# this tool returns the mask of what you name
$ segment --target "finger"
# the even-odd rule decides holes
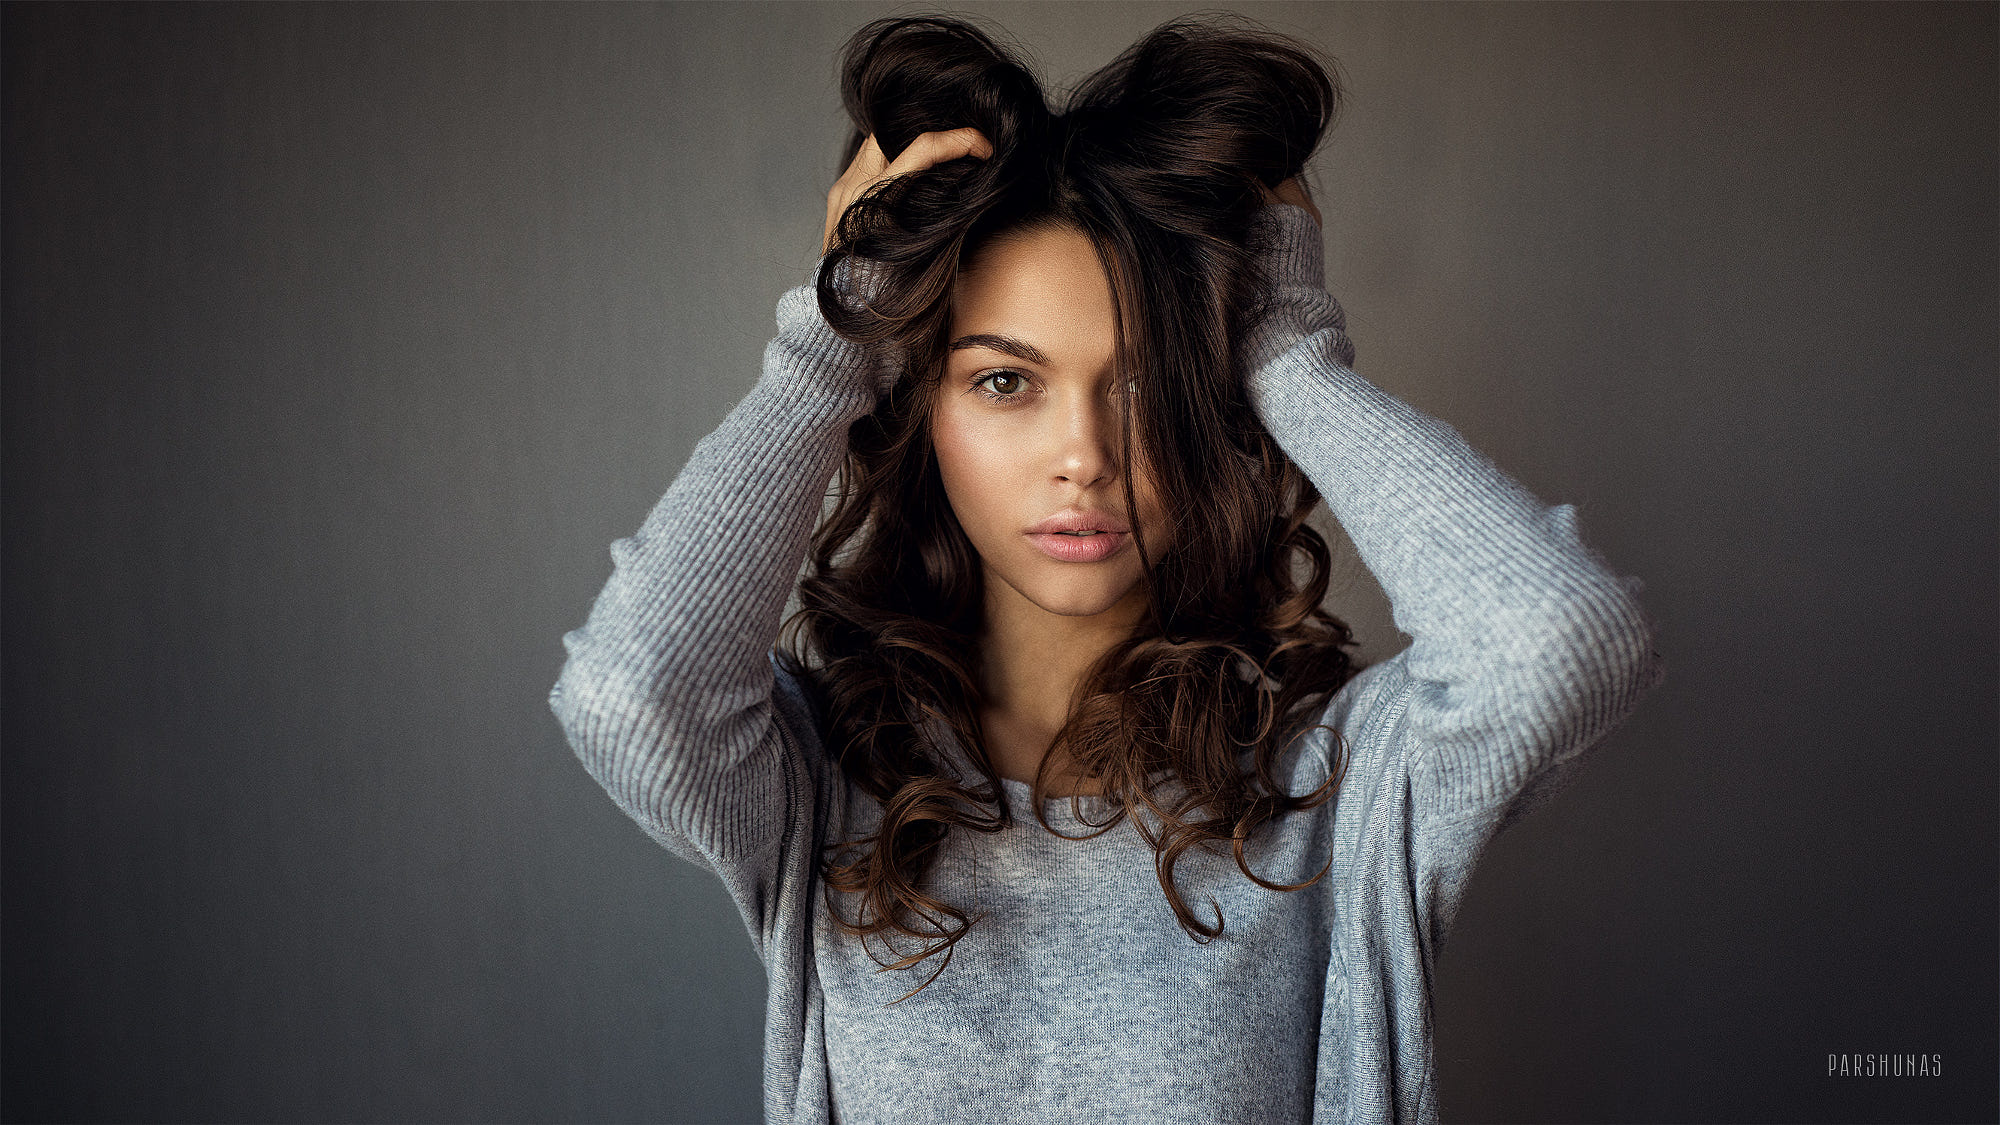
[[[941,162],[969,155],[984,159],[991,156],[994,147],[977,128],[965,127],[957,129],[920,134],[884,171],[885,178],[923,170]]]

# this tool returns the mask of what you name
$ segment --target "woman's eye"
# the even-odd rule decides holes
[[[1018,397],[1018,392],[1024,388],[1025,380],[1019,373],[1010,371],[994,371],[981,376],[975,383],[976,387],[989,388],[987,398],[1005,398]]]

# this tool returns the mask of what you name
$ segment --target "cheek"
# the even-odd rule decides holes
[[[1134,483],[1140,510],[1140,519],[1144,521],[1148,550],[1153,552],[1156,558],[1179,539],[1175,517],[1170,513],[1164,496],[1156,482],[1143,477]]]
[[[1012,468],[1005,457],[1011,444],[992,428],[957,415],[946,407],[933,413],[931,436],[941,479],[954,511],[967,533],[977,539],[993,520],[1003,514]]]

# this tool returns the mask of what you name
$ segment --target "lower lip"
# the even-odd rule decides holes
[[[1056,560],[1067,562],[1096,562],[1104,560],[1119,551],[1130,537],[1130,533],[1114,532],[1101,532],[1095,535],[1083,536],[1049,533],[1031,533],[1027,535],[1043,553]]]

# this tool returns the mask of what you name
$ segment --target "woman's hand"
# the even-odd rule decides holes
[[[1323,227],[1323,221],[1320,213],[1311,199],[1302,177],[1295,176],[1279,184],[1275,190],[1267,187],[1263,188],[1264,196],[1271,202],[1287,203],[1300,207],[1310,214],[1316,225]]]
[[[926,132],[915,138],[892,163],[887,160],[873,135],[868,136],[851,163],[829,192],[821,255],[831,250],[839,220],[851,204],[882,180],[926,169],[944,161],[970,155],[984,160],[992,155],[993,146],[976,128],[966,127],[944,131]]]

